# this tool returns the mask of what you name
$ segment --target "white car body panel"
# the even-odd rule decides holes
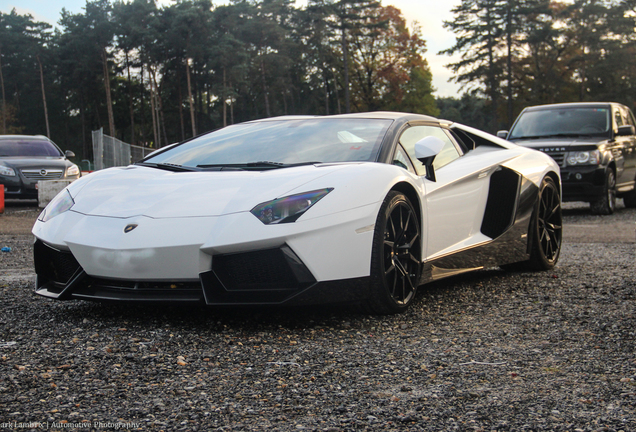
[[[356,163],[301,167],[260,172],[235,171],[207,173],[173,173],[145,167],[114,168],[92,174],[90,182],[74,193],[77,201],[72,210],[43,223],[36,222],[33,232],[38,238],[61,250],[70,250],[89,276],[125,279],[158,280],[196,280],[201,272],[209,269],[212,255],[233,253],[256,249],[277,247],[288,244],[307,265],[318,281],[368,276],[373,230],[379,207],[392,182],[405,181],[421,189],[421,179],[395,166],[384,164]],[[335,191],[328,195],[309,213],[294,224],[265,225],[249,212],[254,206],[274,198],[333,186]],[[351,178],[357,178],[366,185],[364,193],[350,187]],[[135,230],[124,234],[124,227],[129,224],[139,224]],[[301,183],[295,189],[288,185]],[[127,176],[122,178],[120,171],[126,172]]]

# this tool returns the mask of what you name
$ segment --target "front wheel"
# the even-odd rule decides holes
[[[385,199],[380,209],[376,222],[373,241],[371,263],[371,276],[370,297],[367,303],[369,311],[373,313],[384,314],[397,313],[406,310],[415,297],[420,276],[421,260],[421,241],[420,222],[418,216],[408,198],[402,193],[392,190]]]
[[[595,215],[608,215],[613,214],[616,206],[616,178],[614,172],[611,168],[608,168],[606,174],[603,196],[598,200],[590,203],[591,213]]]

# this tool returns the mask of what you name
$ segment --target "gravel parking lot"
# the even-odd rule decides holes
[[[508,273],[494,268],[423,287],[413,308],[403,315],[383,317],[364,315],[346,308],[326,307],[306,309],[218,309],[97,304],[86,302],[57,302],[34,296],[30,228],[38,213],[37,208],[8,203],[5,214],[0,215],[0,246],[12,249],[0,255],[0,429],[79,430],[271,430],[352,431],[356,430],[487,431],[636,431],[636,299],[635,210],[619,207],[614,216],[591,216],[584,205],[566,204],[563,252],[555,270],[541,273]]]

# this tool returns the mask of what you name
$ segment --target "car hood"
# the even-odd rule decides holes
[[[314,190],[302,188],[305,184],[343,169],[347,164],[323,164],[298,167],[258,171],[216,171],[194,172],[172,172],[154,168],[135,166],[108,169],[90,174],[70,185],[69,190],[75,201],[72,210],[83,214],[108,217],[126,218],[140,215],[155,218],[215,216],[252,210],[258,204],[289,195]],[[326,181],[323,187],[333,186]]]
[[[567,151],[576,147],[595,147],[607,141],[604,137],[581,137],[571,138],[567,138],[551,138],[510,140],[514,143],[521,146],[527,147],[546,152]]]

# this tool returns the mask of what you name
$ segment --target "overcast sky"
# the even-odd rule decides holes
[[[458,0],[382,0],[383,5],[392,5],[400,9],[410,25],[414,21],[418,21],[422,29],[422,34],[427,43],[428,52],[424,55],[429,62],[433,75],[433,84],[436,89],[436,96],[458,96],[459,86],[448,81],[452,73],[443,66],[450,62],[451,58],[445,55],[436,55],[439,51],[451,47],[455,40],[454,35],[443,28],[443,21],[452,19],[451,9],[461,1]],[[74,13],[81,13],[87,0],[0,0],[0,12],[9,13],[14,7],[19,14],[31,14],[35,20],[56,24],[59,19],[62,8]],[[170,4],[171,0],[158,0],[160,4]],[[213,0],[214,4],[222,4],[226,1]],[[301,4],[305,3],[301,0],[297,0]]]

